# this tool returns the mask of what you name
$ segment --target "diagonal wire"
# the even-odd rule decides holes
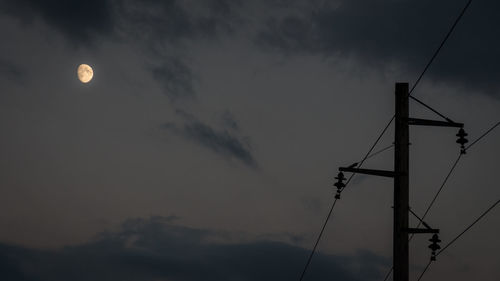
[[[432,262],[431,260],[430,260],[420,275],[417,280],[418,281],[420,281],[430,266]]]
[[[388,279],[391,275],[391,274],[393,271],[394,267],[392,266],[386,275],[384,279],[384,281],[388,280]]]
[[[333,202],[326,218],[324,222],[317,238],[309,256],[299,279],[299,281],[302,281],[305,275],[315,253],[317,249],[319,243],[326,227],[332,214],[337,201],[336,197]],[[395,114],[392,117],[379,135],[362,160],[360,161],[358,166],[361,167],[366,159],[368,159],[373,150],[376,146],[391,124],[395,118]],[[352,173],[346,183],[344,187],[341,191],[343,191],[347,187],[349,183],[352,179],[356,173]]]
[[[455,161],[447,174],[445,178],[432,199],[422,217],[416,227],[417,228],[421,225],[423,220],[425,219],[436,200],[442,190],[453,172],[462,156],[460,153],[458,157]],[[386,275],[384,279],[384,281],[388,279],[391,274],[393,270],[392,266]],[[411,241],[415,234],[411,234],[409,241]]]
[[[486,136],[498,126],[500,125],[500,122],[497,122],[497,123],[484,133],[478,138],[466,147],[465,150],[467,150],[478,142],[483,138]]]
[[[500,202],[500,200],[498,200],[480,216],[470,225],[437,253],[436,256],[441,253],[458,239],[475,224],[490,211]],[[446,182],[456,166],[461,158],[462,154],[461,153],[454,163],[443,183],[438,190],[423,216],[422,219],[423,220],[432,206],[443,187]],[[467,150],[489,134],[493,130],[500,125],[500,122],[498,122],[489,129],[464,149]],[[427,270],[431,263],[430,260],[426,267],[418,279],[419,280],[421,279]],[[389,276],[392,271],[392,267],[388,275]],[[418,223],[417,228],[422,223]],[[410,238],[411,241],[414,234]],[[389,277],[386,277],[385,281]]]
[[[436,253],[436,257],[437,256],[447,249],[450,246],[455,242],[464,234],[469,230],[487,214],[493,209],[500,203],[500,199],[493,204],[485,211],[475,220],[468,226],[459,234],[446,245],[438,252]]]
[[[330,218],[337,201],[337,198],[335,198],[327,216],[316,241],[312,250],[310,254],[303,270],[299,279],[301,281],[302,281],[314,255],[316,251],[317,247],[325,229]]]
[[[422,72],[409,92],[410,96],[414,90],[419,83],[426,72],[443,47],[450,36],[461,19],[470,5],[472,1],[473,0],[469,0],[453,24],[441,43],[434,53]]]
[[[454,243],[464,234],[469,230],[484,217],[493,209],[500,203],[500,199],[493,204],[477,218],[459,234],[454,238],[438,252],[436,253],[436,257],[446,250],[446,249]],[[427,265],[423,271],[418,279],[418,281],[422,278],[432,262],[433,261],[429,261]]]
[[[469,0],[460,13],[439,46],[436,50],[431,58],[414,84],[409,92],[409,97],[435,113],[449,122],[453,121],[420,100],[411,95],[419,83],[428,69],[435,59],[445,44],[457,25],[462,18],[468,8],[472,2],[472,0]]]
[[[430,210],[434,204],[437,198],[447,182],[460,160],[463,154],[460,153],[456,160],[455,161],[452,166],[441,185],[440,186],[428,206],[422,217],[422,220],[424,220],[428,214]],[[422,223],[420,220],[416,227],[417,229]],[[411,234],[409,241],[413,238],[414,234]]]
[[[395,144],[392,144],[388,146],[373,153],[369,155],[366,159],[366,160],[371,158],[383,152],[384,152],[389,149],[395,146],[393,145]]]
[[[422,101],[411,95],[409,97],[417,102],[430,110],[444,119],[449,122],[453,122],[452,120],[439,112],[430,106],[426,104]]]
[[[357,166],[358,166],[359,169],[367,159],[370,158],[370,155],[380,140],[387,130],[394,120],[395,119],[395,115],[393,115],[376,140],[372,145],[369,150],[362,159]],[[357,173],[352,173],[346,182],[345,186],[342,188],[341,192],[346,188],[352,179],[356,174]]]

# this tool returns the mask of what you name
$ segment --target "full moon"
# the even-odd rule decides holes
[[[93,70],[89,65],[85,64],[80,64],[77,70],[78,79],[83,83],[87,83],[91,81],[93,77]]]

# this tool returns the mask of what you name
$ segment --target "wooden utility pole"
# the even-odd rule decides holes
[[[437,236],[439,229],[433,229],[413,212],[412,212],[420,221],[425,228],[409,228],[409,215],[410,211],[409,204],[409,125],[449,127],[460,128],[457,143],[461,144],[461,153],[465,153],[464,145],[467,141],[464,137],[467,135],[463,129],[464,124],[454,122],[448,118],[444,121],[422,119],[409,117],[409,87],[408,83],[396,83],[395,90],[395,136],[394,145],[395,149],[394,160],[394,171],[355,168],[357,164],[346,167],[339,167],[338,182],[334,184],[338,189],[336,198],[340,200],[340,193],[344,186],[343,180],[345,180],[344,176],[341,172],[348,172],[394,178],[393,250],[393,267],[394,281],[409,281],[409,233],[415,234],[420,233],[435,234],[430,241],[434,243],[428,247],[432,249],[431,260],[435,260],[437,244],[440,240]]]
[[[395,136],[394,143],[395,147],[394,162],[394,214],[393,237],[393,251],[394,281],[409,281],[409,250],[408,233],[409,188],[409,125],[408,121],[409,117],[409,87],[408,83],[396,83],[395,90]]]

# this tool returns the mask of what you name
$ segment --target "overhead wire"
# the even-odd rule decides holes
[[[457,25],[462,18],[466,11],[469,7],[473,0],[469,0],[461,11],[459,15],[456,19],[446,35],[439,46],[435,51],[431,58],[426,65],[409,92],[409,97],[430,110],[435,113],[449,122],[453,122],[453,121],[430,106],[426,104],[412,95],[413,92],[435,59],[447,41]]]
[[[429,212],[446,183],[450,177],[457,165],[463,154],[459,154],[458,158],[455,161],[446,176],[442,183],[435,194],[433,198],[427,207],[425,212],[424,213],[420,219],[419,217],[419,221],[416,227],[417,229],[422,223],[422,221],[424,221]],[[388,280],[393,270],[392,266],[384,278],[384,281]],[[414,236],[414,234],[412,234],[409,239],[410,242]]]
[[[471,147],[477,143],[491,132],[500,125],[500,121],[495,124],[489,129],[479,137],[468,145],[465,149],[465,151],[466,151]]]
[[[457,166],[457,165],[462,157],[463,153],[460,153],[456,160],[455,160],[453,164],[442,183],[435,194],[433,198],[427,207],[423,215],[422,216],[422,220],[426,220],[425,219],[429,212],[432,207],[436,201],[437,198],[446,184],[450,177],[453,172]],[[422,223],[420,220],[416,227],[417,229]],[[414,234],[411,234],[409,241],[413,238]]]
[[[436,257],[452,244],[459,238],[475,224],[498,204],[500,201],[499,199],[470,225],[463,231],[453,239],[445,246],[438,252],[436,253]],[[430,208],[439,194],[446,181],[460,159],[463,154],[460,154],[452,167],[445,180],[431,202],[426,211],[422,219],[423,220],[427,214]],[[465,149],[467,151],[471,147],[476,144],[485,137],[496,128],[500,125],[500,122],[498,122],[495,124],[479,137],[468,145]],[[427,270],[430,265],[431,261],[430,260],[418,279],[419,280],[421,279]]]
[[[392,144],[388,146],[373,153],[369,155],[366,159],[367,160],[383,152],[384,152],[389,149],[395,146],[393,145],[395,144]]]
[[[461,158],[463,154],[461,153],[456,160],[452,166],[444,181],[440,187],[429,205],[426,210],[422,218],[424,220],[429,211],[445,184],[451,174]],[[490,211],[498,204],[500,200],[495,203],[485,212],[461,233],[439,251],[436,255],[437,257],[441,253],[452,244],[469,229]],[[476,144],[485,137],[496,128],[500,125],[500,122],[498,122],[495,124],[479,137],[468,145],[465,149],[467,151],[471,147]],[[419,277],[418,280],[422,278],[425,273],[430,265],[431,261],[429,262]],[[417,228],[422,223],[418,223]],[[413,236],[413,234],[410,238],[410,241]],[[391,271],[392,273],[392,268]]]
[[[459,234],[454,238],[440,250],[440,251],[436,253],[436,257],[437,256],[443,252],[450,246],[454,243],[464,234],[469,230],[484,217],[500,203],[500,199],[493,204],[476,219]]]
[[[432,260],[429,260],[429,261],[422,272],[421,273],[418,278],[417,281],[420,281],[423,277],[425,273],[426,273],[430,266],[432,262]]]
[[[336,198],[335,198],[330,209],[328,214],[323,224],[317,239],[316,240],[313,249],[312,249],[304,268],[299,279],[301,281],[302,281],[305,275],[313,257],[316,251],[317,247],[326,227],[331,216],[334,208],[338,199]]]
[[[470,224],[461,232],[456,236],[447,244],[439,251],[436,253],[436,257],[442,253],[458,240],[458,239],[468,231],[477,223],[483,218],[500,203],[500,199],[493,204],[485,211]],[[432,261],[429,261],[423,271],[420,275],[417,281],[421,280],[424,275],[427,271]]]
[[[299,281],[302,281],[308,269],[314,255],[317,249],[319,243],[328,223],[332,214],[338,199],[335,198],[330,208],[327,216],[324,222],[317,238],[311,251],[310,255],[309,255],[303,270],[299,279]],[[372,152],[395,118],[394,114],[379,135],[368,151],[362,159],[357,166],[361,167],[365,161],[369,158]],[[346,182],[345,186],[342,188],[341,192],[346,188],[352,179],[355,175],[355,173],[352,173],[349,178]]]
[[[472,0],[469,0],[460,13],[444,38],[438,48],[437,48],[420,75],[419,76],[409,92],[409,95],[411,95],[415,89],[432,63],[439,53],[450,36],[461,19],[472,2]]]
[[[359,163],[357,166],[359,169],[367,159],[370,158],[370,155],[380,140],[387,130],[394,120],[395,119],[395,115],[394,114],[381,132],[378,137],[372,145],[361,161]],[[346,182],[345,187],[342,188],[341,193],[346,187],[347,189],[348,185],[352,179],[356,174],[357,173],[352,173]]]

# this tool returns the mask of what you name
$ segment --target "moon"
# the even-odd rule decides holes
[[[77,71],[78,79],[83,83],[87,83],[91,81],[93,77],[93,70],[89,65],[85,64],[80,64],[78,67]]]

